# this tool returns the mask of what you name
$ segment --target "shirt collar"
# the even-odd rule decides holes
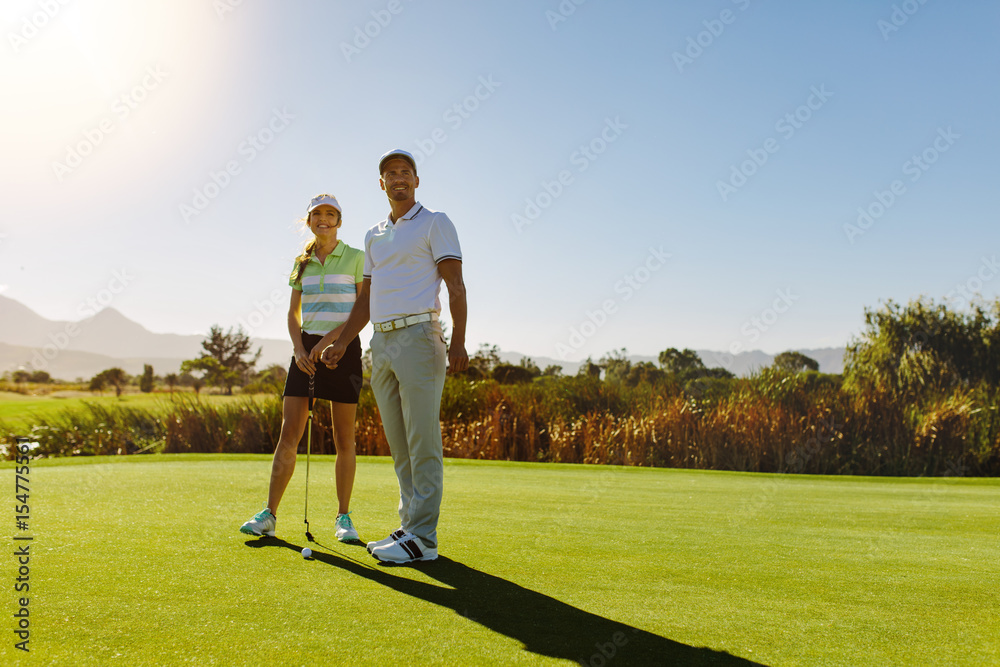
[[[332,257],[338,257],[342,255],[346,246],[342,240],[338,240],[338,243],[328,256],[327,255],[327,260]],[[315,261],[319,264],[319,260],[317,256],[313,250],[309,261]]]
[[[402,220],[411,220],[417,216],[423,209],[423,208],[419,201],[416,201],[414,205],[408,210],[406,214],[397,219],[396,224]],[[387,222],[391,225],[395,224],[391,221],[391,217],[387,217]]]

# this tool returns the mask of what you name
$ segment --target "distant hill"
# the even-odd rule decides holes
[[[141,373],[143,364],[150,363],[158,375],[177,372],[182,361],[200,356],[202,335],[162,334],[154,333],[112,308],[107,308],[88,318],[76,322],[48,320],[17,301],[0,295],[0,372],[24,367],[29,370],[45,370],[57,379],[89,378],[108,367],[119,366],[132,375]],[[707,367],[721,366],[741,377],[771,364],[774,356],[758,350],[745,352],[733,356],[710,350],[696,350]],[[257,367],[263,368],[271,364],[287,365],[292,353],[291,341],[253,338],[254,349],[261,346],[262,354]],[[827,373],[842,373],[844,348],[799,349],[798,351],[820,362],[820,371]],[[575,374],[581,364],[548,357],[531,357],[542,370],[549,365],[561,365],[565,374]],[[500,352],[501,360],[517,365],[525,355],[517,352]],[[656,357],[633,355],[628,358],[635,363],[643,361],[657,363]]]
[[[109,367],[119,366],[131,374],[141,373],[143,363],[150,363],[159,375],[178,371],[182,361],[200,356],[202,335],[155,334],[112,308],[107,308],[88,318],[76,322],[51,320],[44,318],[16,300],[0,295],[0,372],[24,367],[29,370],[47,370],[53,377],[70,380],[80,377],[87,378]],[[257,368],[263,368],[273,363],[286,365],[292,354],[291,341],[253,338],[253,348],[263,349]]]
[[[179,372],[180,359],[148,357],[126,358],[119,358],[87,352],[63,350],[52,361],[40,356],[45,350],[41,349],[0,343],[0,372],[17,369],[23,367],[30,371],[37,370],[31,360],[43,359],[48,365],[37,369],[47,371],[54,378],[70,381],[80,378],[86,380],[103,370],[113,367],[120,367],[131,375],[142,374],[144,364],[151,364],[154,368],[155,373],[161,376],[173,372]]]
[[[738,376],[748,376],[752,371],[772,365],[774,356],[759,350],[743,352],[736,355],[727,355],[718,351],[704,350],[695,350],[706,367],[722,367]],[[843,372],[845,348],[823,348],[819,349],[803,349],[795,350],[817,361],[823,373],[839,374]],[[577,373],[581,362],[571,362],[548,357],[538,357],[515,352],[501,352],[499,356],[503,362],[518,365],[524,356],[530,356],[534,363],[543,370],[550,365],[563,366],[563,375],[571,375]],[[628,359],[633,363],[648,362],[658,365],[658,358],[651,356],[629,355]]]

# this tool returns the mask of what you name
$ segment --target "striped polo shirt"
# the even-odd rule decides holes
[[[346,321],[356,299],[356,284],[363,282],[364,251],[350,247],[342,239],[322,264],[314,253],[308,261],[300,282],[295,281],[298,263],[294,263],[289,283],[292,288],[301,292],[302,330],[310,334],[325,335]]]

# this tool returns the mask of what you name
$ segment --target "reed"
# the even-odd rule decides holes
[[[838,377],[809,374],[790,375],[767,369],[747,378],[713,381],[712,392],[690,391],[671,381],[633,386],[587,377],[546,378],[514,386],[450,376],[446,383],[441,412],[444,455],[458,458],[692,468],[785,473],[884,475],[1000,475],[1000,395],[986,384],[947,390],[909,403],[875,387],[845,388]],[[39,441],[38,455],[61,456],[155,452],[272,452],[280,434],[282,398],[276,394],[225,403],[208,402],[189,394],[176,394],[165,405],[133,407],[92,403],[39,420],[27,434],[0,427],[8,452],[16,434]],[[356,430],[357,453],[365,455],[389,455],[372,392],[365,390],[358,407]],[[328,403],[316,401],[312,449],[316,454],[335,454]]]

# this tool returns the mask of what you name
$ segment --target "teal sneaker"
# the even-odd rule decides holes
[[[244,523],[240,528],[240,532],[246,534],[259,536],[266,535],[271,537],[275,536],[276,518],[266,506],[250,520]]]
[[[359,536],[354,526],[350,517],[351,512],[343,514],[339,514],[336,520],[336,537],[340,542],[359,541]]]

